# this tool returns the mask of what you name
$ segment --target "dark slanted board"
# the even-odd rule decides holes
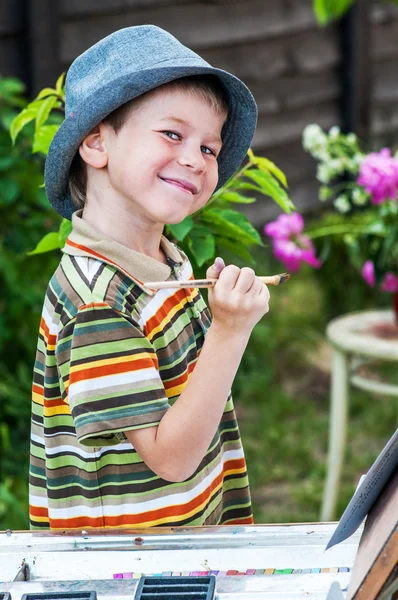
[[[371,510],[367,518],[355,561],[346,600],[376,600],[387,583],[398,564],[398,465]]]

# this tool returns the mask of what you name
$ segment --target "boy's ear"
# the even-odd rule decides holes
[[[103,134],[103,129],[100,124],[95,127],[84,139],[79,148],[80,155],[86,163],[95,168],[102,168],[106,166],[108,162],[108,155],[104,141]]]

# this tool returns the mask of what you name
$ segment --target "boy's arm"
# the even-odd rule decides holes
[[[213,316],[213,321],[207,333],[199,358],[184,390],[173,406],[168,409],[158,426],[125,432],[128,440],[132,443],[146,464],[163,479],[170,481],[184,481],[194,473],[206,453],[219,425],[231,387],[253,327],[268,310],[269,293],[265,285],[256,278],[252,269],[245,268],[241,270],[237,267],[231,265],[223,270],[215,287],[209,291],[209,301]],[[207,277],[217,277],[218,273],[214,265],[207,271]]]

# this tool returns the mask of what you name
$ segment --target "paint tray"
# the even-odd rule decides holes
[[[139,582],[134,599],[135,600],[214,600],[216,578],[212,575],[210,576],[190,576],[186,577],[182,576],[164,577],[142,577]]]

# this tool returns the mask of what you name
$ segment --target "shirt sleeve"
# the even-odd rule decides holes
[[[57,339],[56,354],[61,389],[64,401],[68,403],[74,422],[78,441],[88,446],[114,445],[122,440],[124,431],[154,426],[158,425],[170,405],[159,372],[156,352],[147,338],[133,319],[113,309],[107,303],[93,303],[81,307],[76,316],[64,326]]]

